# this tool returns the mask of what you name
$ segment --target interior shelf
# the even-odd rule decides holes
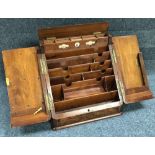
[[[114,102],[119,100],[118,92],[117,90],[115,78],[113,70],[111,58],[108,46],[108,37],[106,36],[96,37],[87,35],[83,37],[80,43],[80,47],[76,48],[74,40],[78,39],[73,37],[71,39],[65,38],[58,39],[54,41],[52,40],[44,40],[44,46],[45,54],[47,61],[48,70],[50,81],[54,102],[56,112],[64,111],[66,110],[70,110],[74,108],[78,108],[89,105],[96,104],[102,102]],[[88,41],[95,38],[96,44],[92,46],[86,46],[86,41]],[[57,48],[62,44],[68,44],[70,48],[64,49]]]

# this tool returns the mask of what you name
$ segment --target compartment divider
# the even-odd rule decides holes
[[[110,57],[110,52],[109,51],[101,53],[101,56],[99,56],[96,52],[95,54],[91,54],[76,56],[63,58],[55,59],[48,59],[47,62],[48,68],[52,69],[57,68],[58,68],[66,66],[71,66],[76,65],[89,63],[96,62],[104,62],[104,61],[109,59]]]
[[[67,70],[63,69],[64,68],[60,68],[50,69],[48,70],[50,78],[51,77],[57,76],[61,76],[63,75],[64,77],[70,75],[68,74],[83,73],[81,72],[95,71],[101,69],[102,73],[104,73],[107,68],[111,68],[112,64],[111,65],[111,60],[105,60],[103,64],[101,64],[98,62],[91,63],[78,65],[70,66],[67,67]]]
[[[101,71],[102,70],[98,70],[89,72],[85,72],[73,74],[71,74],[67,77],[72,81],[70,82],[82,81],[80,80],[94,79],[96,78],[98,80],[104,76],[113,75],[113,69],[111,68],[107,68],[103,74]],[[64,76],[58,76],[56,77],[50,77],[51,86],[52,85],[62,84],[65,83],[65,79]]]
[[[76,50],[77,48],[75,45],[75,43],[78,41],[70,41],[72,40],[67,38],[67,40],[66,41],[61,39],[61,41],[59,41],[59,42],[55,40],[55,41],[50,43],[48,40],[48,44],[44,44],[43,46],[44,46],[45,53],[49,53],[50,50],[50,54],[51,53],[57,52],[57,53],[62,50],[64,51],[64,53],[70,50]],[[82,36],[83,40],[79,40],[78,43],[81,45],[78,48],[80,49],[84,49],[82,48],[87,49],[91,47],[87,45],[87,42],[90,41],[90,40],[96,42],[94,43],[96,44],[92,45],[93,49],[97,49],[102,47],[104,48],[108,46],[108,37],[104,37],[98,38],[97,37],[89,38],[90,37],[86,36],[88,38],[84,38],[84,35],[83,38]],[[63,44],[68,45],[67,48],[63,49],[59,47]]]
[[[116,85],[115,76],[113,75],[108,75],[110,76],[105,76],[104,79],[104,84],[103,82],[105,90],[107,91],[116,90],[117,89]]]
[[[50,83],[53,94],[55,108],[56,112],[58,112],[72,109],[95,104],[102,102],[108,103],[109,102],[114,102],[119,100],[118,92],[116,86],[115,76],[114,75],[110,53],[108,47],[108,39],[102,35],[103,38],[91,36],[90,34],[86,36],[69,38],[61,38],[54,41],[47,41],[44,47],[45,54],[47,61],[48,71],[50,79]],[[95,39],[96,41],[95,45],[87,46],[85,43],[92,40]],[[69,42],[69,46],[65,49],[59,49],[59,45],[64,44],[68,44]],[[75,44],[77,42],[81,42],[80,47],[76,47]]]
[[[54,59],[65,58],[75,56],[77,56],[91,54],[97,54],[99,55],[103,52],[107,52],[109,50],[108,47],[109,46],[104,46],[106,47],[101,47],[95,48],[91,47],[87,48],[77,48],[73,50],[73,49],[64,50],[60,50],[52,51],[45,52],[45,57],[46,55],[47,60],[50,59]]]
[[[59,101],[60,102],[55,102],[55,108],[56,112],[58,112],[68,110],[75,108],[81,107],[84,106],[92,105],[97,103],[106,102],[113,102],[118,100],[118,91],[116,90],[114,91],[106,92],[98,93],[100,94],[95,94],[79,98],[74,98],[74,99]]]

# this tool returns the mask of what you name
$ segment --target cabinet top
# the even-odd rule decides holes
[[[57,27],[47,28],[39,29],[38,31],[39,39],[42,40],[50,37],[50,38],[54,37],[58,38],[71,37],[76,36],[89,35],[100,32],[103,33],[107,33],[109,26],[110,25],[106,22],[101,22],[103,23],[99,23],[85,24],[73,25]]]

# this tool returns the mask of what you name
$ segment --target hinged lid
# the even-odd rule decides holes
[[[2,52],[6,77],[6,81],[8,92],[9,99],[10,103],[11,117],[11,125],[14,126],[20,126],[33,124],[41,122],[48,121],[50,118],[50,114],[47,114],[44,97],[43,96],[43,91],[41,83],[41,78],[39,72],[39,68],[37,54],[37,49],[34,47],[30,48],[28,48],[16,49]]]
[[[153,97],[148,85],[147,77],[144,65],[144,61],[142,55],[142,54],[139,49],[138,41],[136,35],[133,35],[129,36],[122,36],[112,37],[112,41],[113,43],[110,49],[112,54],[113,60],[115,60],[114,63],[117,67],[114,67],[117,69],[118,83],[118,87],[120,88],[123,99],[125,103],[130,103],[137,102],[142,100],[149,99]]]
[[[58,38],[63,38],[79,36],[86,35],[90,35],[92,34],[97,35],[101,33],[107,33],[109,25],[109,24],[105,22],[101,22],[103,23],[83,24],[75,25],[59,27],[51,28],[40,29],[38,32],[39,38],[41,40],[49,38],[53,40],[53,39]]]

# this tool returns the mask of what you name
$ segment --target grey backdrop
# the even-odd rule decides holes
[[[5,84],[5,78],[2,60],[2,56],[0,52],[0,136],[155,136],[155,100],[153,99],[141,102],[142,103],[129,105],[124,106],[123,111],[124,112],[122,116],[115,117],[108,119],[98,121],[57,131],[52,131],[49,122],[30,126],[26,127],[16,128],[11,129],[9,123],[9,106],[7,92]],[[143,54],[148,75],[150,86],[154,94],[155,91],[155,19],[0,19],[0,51],[7,49],[33,46],[38,45],[37,29],[43,27],[66,25],[74,24],[87,23],[106,21],[110,23],[110,28],[109,30],[112,35],[120,35],[137,34],[139,40],[140,48]]]

